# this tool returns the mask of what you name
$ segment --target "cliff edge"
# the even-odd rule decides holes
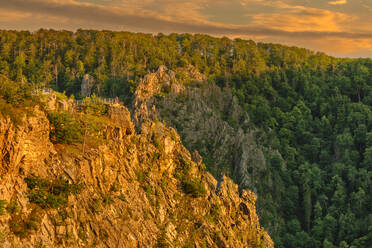
[[[70,112],[58,112],[37,106],[32,108],[32,114],[25,114],[21,123],[15,124],[7,117],[0,116],[0,247],[274,247],[270,237],[260,226],[255,206],[256,197],[254,193],[244,190],[239,193],[238,186],[225,176],[219,184],[208,171],[197,152],[191,153],[183,146],[179,136],[174,129],[168,127],[163,123],[150,118],[146,114],[137,112],[137,131],[127,108],[118,104],[112,105],[101,105],[92,112],[68,108]],[[58,128],[55,120],[68,120],[62,127],[74,122],[81,132],[81,139],[70,142],[58,142],[53,138]]]

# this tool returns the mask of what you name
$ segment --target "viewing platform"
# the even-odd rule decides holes
[[[120,104],[119,100],[116,96],[116,98],[105,98],[99,97],[89,98],[88,96],[90,102],[93,103],[101,103],[109,105],[118,104]],[[58,94],[63,94],[52,89],[47,87],[42,87],[44,88],[36,88],[33,90],[33,94],[36,95],[43,94],[41,95]],[[82,99],[74,99],[72,100],[74,105],[82,106],[86,104],[86,100]]]

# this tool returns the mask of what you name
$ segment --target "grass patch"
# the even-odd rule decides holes
[[[6,208],[6,209],[9,214],[13,214],[18,213],[20,212],[20,208],[18,204],[15,200],[11,200],[13,201],[10,201]]]
[[[105,195],[103,195],[102,198],[102,203],[104,206],[108,206],[112,204],[114,201],[111,196],[112,195],[107,194]]]
[[[28,238],[33,231],[38,231],[40,227],[43,215],[43,210],[39,207],[35,207],[28,216],[17,215],[13,215],[11,221],[10,219],[9,225],[10,229],[13,233],[21,238]]]
[[[0,114],[4,117],[9,117],[12,122],[16,125],[18,125],[22,123],[22,121],[23,111],[15,107],[10,104],[5,102],[4,100],[0,98]]]
[[[182,180],[185,178],[188,178],[193,166],[192,162],[188,160],[184,160],[180,155],[176,160],[176,161],[178,165],[176,168],[174,176],[176,178]]]
[[[135,172],[137,179],[137,181],[141,183],[145,182],[145,180],[147,180],[149,173],[148,171],[144,172],[141,170],[136,170]]]
[[[69,184],[68,180],[59,179],[52,181],[35,176],[30,176],[25,179],[28,187],[28,197],[30,202],[38,205],[44,209],[50,208],[57,209],[61,207],[66,207],[68,202],[68,197],[71,193],[75,195],[81,192],[82,186],[78,184]]]
[[[159,137],[154,136],[153,139],[154,146],[160,151],[163,151],[164,149],[163,145]]]
[[[87,97],[83,99],[84,111],[86,114],[99,115],[103,115],[107,113],[107,107],[105,103],[104,105],[104,102],[94,94],[90,97]]]
[[[6,210],[5,206],[7,203],[8,202],[4,200],[0,200],[0,215],[5,215],[6,211],[4,210]]]
[[[93,213],[98,213],[102,211],[102,209],[101,200],[99,199],[94,198],[89,206],[89,207]]]
[[[202,184],[202,182],[196,180],[188,179],[184,179],[182,182],[182,188],[185,194],[189,195],[194,198],[197,198],[205,196],[207,192],[204,186],[204,184]]]
[[[167,248],[171,247],[169,243],[168,239],[166,235],[166,231],[164,226],[162,227],[161,227],[157,240],[157,242],[155,246],[155,248]]]

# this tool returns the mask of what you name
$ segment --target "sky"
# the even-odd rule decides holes
[[[303,47],[340,57],[372,57],[372,0],[0,0],[0,29],[29,30],[33,31],[42,28],[50,28],[61,30],[91,29],[156,33],[203,33],[220,37],[250,39],[260,42],[280,43],[287,45]]]

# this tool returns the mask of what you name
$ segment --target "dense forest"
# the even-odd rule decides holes
[[[126,103],[130,102],[133,93],[142,77],[162,65],[174,70],[178,68],[193,65],[208,78],[208,83],[214,83],[222,88],[229,87],[260,132],[257,138],[261,145],[280,152],[280,156],[267,157],[270,169],[275,178],[275,192],[266,192],[264,188],[257,195],[269,194],[273,198],[264,206],[269,214],[262,216],[264,225],[275,221],[278,228],[269,231],[275,242],[276,247],[325,247],[368,247],[372,241],[372,59],[341,59],[299,48],[272,44],[264,44],[239,39],[215,38],[205,35],[177,34],[159,35],[123,32],[80,30],[76,32],[45,30],[33,32],[0,31],[0,110],[7,115],[10,107],[19,103],[26,104],[31,95],[28,90],[47,86],[81,99],[80,86],[85,73],[91,75],[95,79],[94,92],[99,96],[118,97]]]

